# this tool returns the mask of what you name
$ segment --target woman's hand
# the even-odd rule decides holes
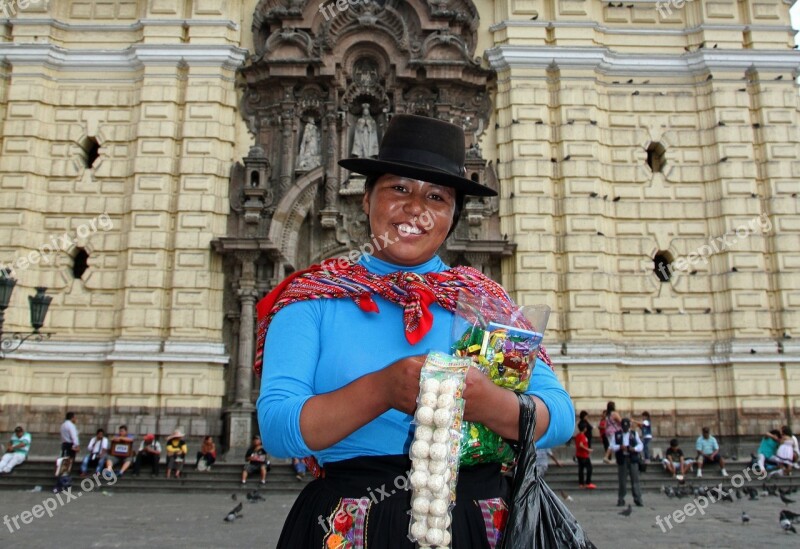
[[[386,406],[413,415],[417,406],[417,398],[420,389],[419,385],[421,369],[428,355],[417,355],[398,360],[377,373],[380,379],[383,396]]]
[[[465,387],[463,394],[465,402],[464,420],[485,423],[487,416],[491,415],[494,404],[494,400],[498,398],[503,398],[503,393],[508,393],[513,395],[512,391],[507,391],[496,385],[485,374],[475,367],[470,367],[467,373]]]

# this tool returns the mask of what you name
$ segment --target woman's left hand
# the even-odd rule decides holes
[[[470,367],[467,373],[463,395],[465,402],[464,420],[468,421],[485,422],[487,415],[487,411],[491,410],[495,399],[503,397],[502,392],[506,392],[513,395],[510,391],[507,391],[495,385],[485,374],[475,367]]]

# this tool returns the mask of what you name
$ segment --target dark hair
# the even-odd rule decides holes
[[[782,435],[781,431],[777,429],[774,429],[768,432],[771,432],[769,433],[777,437],[781,437]]]
[[[16,428],[15,426],[14,432],[23,431],[24,433],[24,428],[21,426],[17,426]]]
[[[451,226],[446,238],[448,238],[454,231],[458,223],[465,200],[465,196],[461,191],[456,191],[455,206],[453,218]],[[378,180],[381,177],[387,174],[381,174],[375,175],[368,176],[365,182],[365,194],[369,194],[372,190]]]
[[[784,425],[781,429],[782,434],[787,436],[791,436],[793,435],[792,431],[789,426]]]
[[[613,401],[608,401],[606,409],[607,413],[609,413],[613,411],[616,411],[615,402]]]
[[[71,420],[74,418],[75,414],[74,412],[70,411],[66,413],[65,419],[67,420]]]
[[[678,439],[676,438],[674,438],[670,440],[670,446],[675,447],[673,446],[678,446]]]
[[[128,431],[128,429],[127,425],[124,424],[119,426],[119,429],[126,429],[124,430]]]
[[[96,432],[96,434],[100,434],[101,433],[105,434],[105,433],[104,429],[100,428],[98,428]]]
[[[702,432],[709,432],[710,434],[710,428],[708,427],[702,427]]]
[[[581,411],[579,415],[580,419],[584,419],[588,414],[588,412],[584,410],[582,411]]]

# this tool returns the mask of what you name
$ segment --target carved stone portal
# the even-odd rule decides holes
[[[256,141],[253,151],[232,172],[230,189],[231,211],[228,235],[213,242],[214,249],[223,256],[252,257],[255,282],[239,280],[243,272],[250,273],[235,260],[226,260],[226,300],[232,312],[227,321],[247,327],[251,324],[236,318],[235,312],[248,310],[237,291],[254,286],[260,297],[291,272],[330,257],[349,253],[368,241],[366,218],[360,207],[363,179],[340,168],[336,162],[351,155],[376,156],[378,143],[393,114],[410,113],[439,118],[463,126],[468,150],[467,176],[497,189],[497,179],[480,152],[479,142],[490,115],[494,73],[483,68],[475,56],[477,11],[471,0],[443,2],[416,0],[390,0],[348,4],[341,12],[333,2],[321,9],[319,2],[261,0],[255,10],[252,27],[256,49],[239,72],[242,92],[241,113]],[[440,252],[447,263],[473,265],[499,280],[501,257],[511,255],[515,247],[500,235],[497,199],[468,199],[459,227]],[[250,342],[252,337],[229,330],[229,348],[242,349],[238,339]]]

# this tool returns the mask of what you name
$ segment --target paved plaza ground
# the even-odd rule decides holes
[[[55,508],[50,518],[46,513],[40,518],[25,517],[31,521],[13,532],[13,517],[44,503],[52,494],[47,492],[0,491],[0,521],[8,515],[11,526],[0,524],[0,548],[52,548],[74,549],[120,547],[221,548],[274,547],[283,521],[294,499],[294,495],[264,493],[267,501],[259,503],[243,502],[243,517],[232,524],[222,520],[235,504],[230,495],[212,494],[117,493],[111,488],[86,493]],[[783,532],[778,525],[778,513],[784,507],[777,497],[764,497],[754,503],[744,499],[731,503],[712,503],[702,516],[694,515],[665,533],[656,523],[656,515],[665,516],[686,505],[691,499],[670,499],[659,493],[645,493],[645,507],[634,507],[631,517],[619,516],[615,495],[609,493],[575,491],[567,503],[598,547],[714,547],[800,547],[800,536]],[[750,524],[743,525],[740,518],[743,509],[751,518]],[[792,506],[794,511],[800,511],[800,506]]]

